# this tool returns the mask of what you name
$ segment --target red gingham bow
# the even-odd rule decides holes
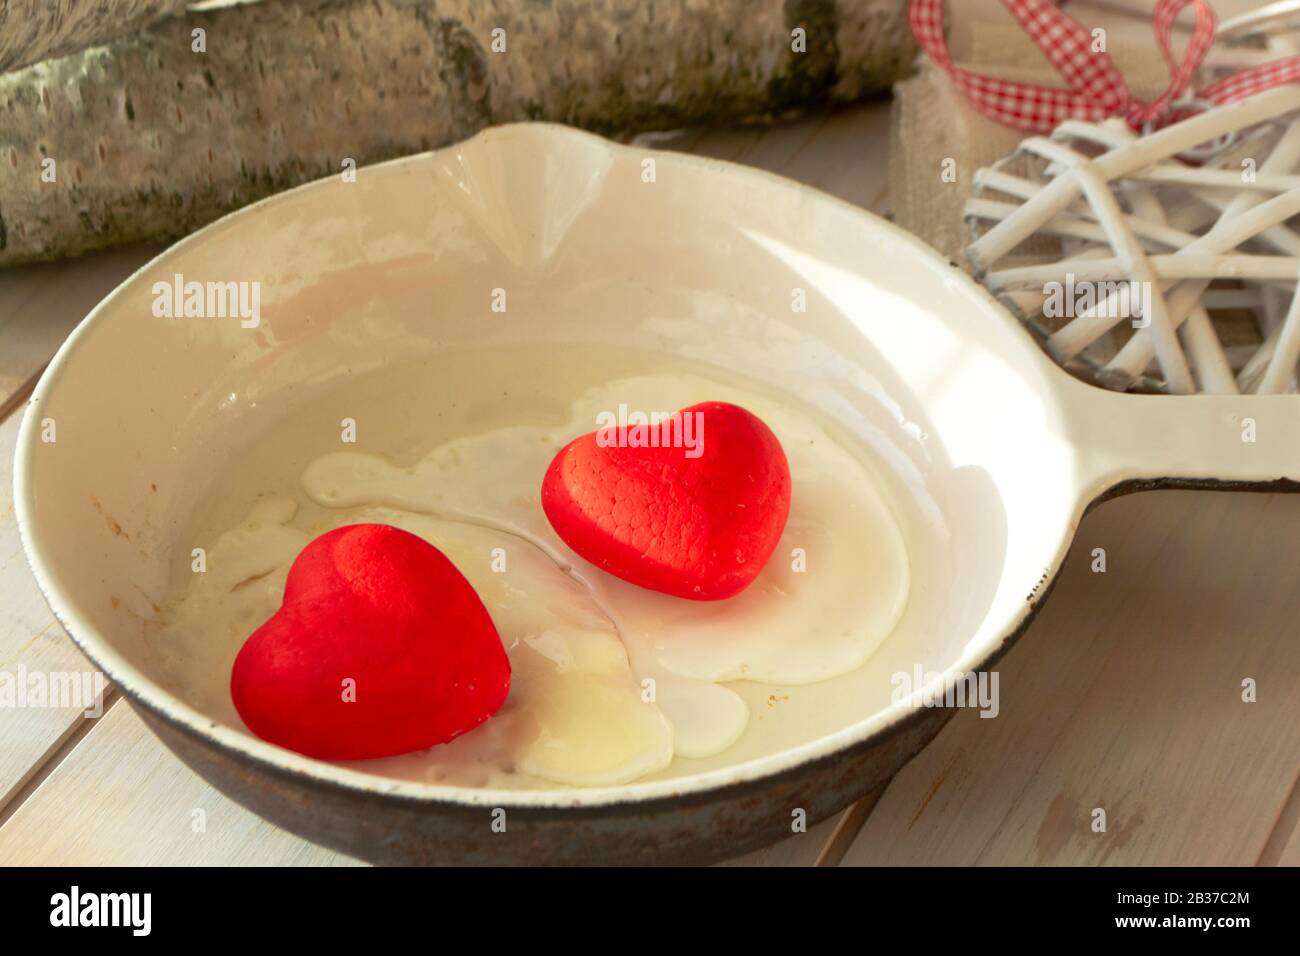
[[[1095,121],[1121,115],[1135,128],[1166,123],[1176,118],[1177,101],[1188,90],[1196,70],[1214,41],[1217,20],[1207,0],[1158,0],[1154,22],[1157,43],[1171,73],[1171,84],[1157,100],[1147,104],[1132,98],[1124,78],[1106,52],[1094,52],[1092,32],[1046,0],[1001,0],[1004,6],[1041,49],[1066,83],[1066,89],[1002,80],[961,69],[951,61],[944,34],[944,0],[910,0],[909,24],[921,48],[944,70],[977,110],[1005,124],[1033,132],[1049,132],[1067,118]],[[1236,101],[1271,87],[1300,80],[1300,56],[1289,56],[1236,73],[1195,93],[1195,100],[1220,105]],[[1176,62],[1170,41],[1176,16],[1191,3],[1197,15],[1191,38],[1181,62]]]

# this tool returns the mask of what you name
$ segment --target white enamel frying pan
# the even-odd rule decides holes
[[[362,170],[355,184],[326,179],[249,207],[184,240],[143,268],[101,303],[66,342],[37,387],[20,431],[16,468],[17,514],[29,562],[66,630],[173,749],[220,788],[272,819],[323,843],[377,861],[543,862],[709,860],[788,835],[793,806],[817,820],[879,784],[936,732],[945,715],[892,701],[891,675],[920,667],[937,675],[979,670],[1019,634],[1058,570],[1085,507],[1111,490],[1146,486],[1279,487],[1300,481],[1300,398],[1280,397],[1142,397],[1109,393],[1077,382],[1051,364],[994,299],[912,236],[861,210],[773,175],[704,159],[621,146],[553,124],[493,128],[458,146]],[[433,348],[595,342],[679,354],[739,371],[814,404],[870,445],[910,546],[913,592],[900,627],[860,671],[822,684],[787,689],[780,723],[712,759],[686,762],[661,779],[610,788],[508,792],[397,782],[289,753],[198,713],[167,689],[149,631],[174,561],[192,545],[178,539],[201,492],[229,455],[269,421],[357,372],[391,365]],[[262,282],[261,326],[249,330],[234,320],[167,320],[152,315],[152,284],[175,277]],[[489,313],[490,289],[510,289],[508,319]],[[490,809],[508,809],[508,835],[490,839]],[[793,289],[806,290],[807,311],[791,311]],[[41,440],[47,421],[57,422],[57,442]],[[757,702],[773,689],[741,686]]]

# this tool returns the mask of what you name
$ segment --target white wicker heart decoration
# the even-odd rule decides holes
[[[978,278],[1038,335],[1050,355],[1066,368],[1105,387],[1176,393],[1295,393],[1300,355],[1300,300],[1296,295],[1300,266],[1300,84],[1273,88],[1240,102],[1207,109],[1159,131],[1140,136],[1119,119],[1097,124],[1067,120],[1050,137],[1029,137],[1010,157],[976,173],[973,197],[965,209],[974,239],[966,251]]]

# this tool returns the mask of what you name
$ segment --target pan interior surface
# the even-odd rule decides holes
[[[1053,383],[1058,375],[1006,314],[970,281],[902,231],[836,200],[765,174],[695,158],[618,146],[558,126],[527,124],[495,128],[457,147],[362,170],[355,182],[321,181],[248,208],[185,240],[141,270],[100,306],[67,343],[40,384],[24,423],[17,467],[19,520],[38,579],[70,633],[125,691],[152,709],[233,751],[351,786],[473,803],[589,804],[678,794],[763,776],[836,751],[902,720],[912,708],[899,693],[978,666],[1014,631],[1059,563],[1080,510],[1074,456]],[[899,626],[863,667],[840,677],[805,686],[736,685],[756,718],[736,745],[713,757],[675,760],[669,770],[621,787],[502,793],[390,780],[282,751],[194,710],[176,694],[157,641],[159,615],[178,565],[188,563],[196,512],[228,464],[288,414],[318,405],[351,380],[400,368],[423,355],[569,348],[627,349],[706,367],[797,398],[870,452],[880,484],[908,544],[912,590]],[[160,289],[195,281],[258,289],[257,322],[236,317],[159,316]],[[57,423],[57,442],[42,441],[43,422]]]

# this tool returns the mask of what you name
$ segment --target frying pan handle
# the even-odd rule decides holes
[[[1169,396],[1114,393],[1070,379],[1067,389],[1067,412],[1078,454],[1076,470],[1085,502],[1129,482],[1157,486],[1300,491],[1300,395],[1213,395]]]

